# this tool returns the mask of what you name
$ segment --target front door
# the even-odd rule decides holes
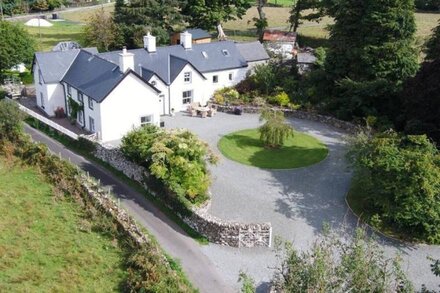
[[[159,102],[161,110],[160,109],[161,113],[160,115],[164,115],[166,114],[165,111],[165,97],[162,93],[160,96],[159,94]]]

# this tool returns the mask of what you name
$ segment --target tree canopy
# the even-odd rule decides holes
[[[438,26],[433,29],[431,38],[427,41],[426,46],[426,51],[425,49],[426,55],[426,59],[429,60],[440,59],[440,21],[438,25]]]
[[[241,18],[251,6],[255,2],[252,0],[230,0],[226,1],[222,0],[187,0],[185,5],[182,5],[182,13],[188,17],[188,22],[190,26],[202,28],[208,30],[214,29],[218,25],[224,22],[238,18]]]
[[[296,32],[299,26],[303,20],[314,21],[319,21],[323,17],[324,13],[324,8],[322,0],[298,0],[293,2],[294,3],[291,9],[289,19],[290,29]],[[307,13],[304,13],[307,9]],[[314,10],[311,13],[310,10]]]
[[[34,46],[34,41],[32,38],[23,28],[16,24],[6,21],[0,21],[0,76],[3,71],[12,67],[18,64],[23,63],[30,64],[32,61],[33,55],[35,51]]]

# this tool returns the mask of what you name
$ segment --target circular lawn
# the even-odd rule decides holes
[[[244,164],[267,169],[287,169],[303,167],[317,163],[326,158],[328,151],[327,147],[317,139],[309,135],[299,132],[294,131],[294,136],[289,138],[285,141],[283,146],[277,149],[266,148],[260,140],[260,135],[257,129],[248,129],[231,133],[222,137],[218,144],[218,146],[223,155],[230,159]]]

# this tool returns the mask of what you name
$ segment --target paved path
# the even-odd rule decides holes
[[[181,228],[171,221],[149,201],[141,194],[122,182],[105,169],[72,152],[56,141],[42,133],[26,125],[25,130],[31,135],[33,140],[46,144],[53,153],[60,154],[64,159],[68,159],[73,163],[77,165],[94,177],[100,179],[102,184],[112,188],[113,192],[120,200],[123,207],[141,224],[148,229],[151,234],[155,236],[162,248],[173,257],[179,259],[185,272],[193,284],[200,289],[201,292],[233,292],[232,288],[226,283],[209,258],[204,255],[202,247],[184,233]]]
[[[329,148],[328,158],[317,164],[309,167],[289,170],[266,170],[244,165],[230,160],[221,155],[220,163],[210,169],[214,178],[212,186],[212,202],[210,213],[223,219],[249,222],[262,221],[272,223],[274,235],[293,242],[298,249],[308,249],[320,234],[324,221],[337,228],[344,224],[350,232],[357,224],[357,220],[349,211],[345,201],[345,196],[349,188],[352,175],[345,160],[346,145],[343,132],[316,122],[296,119],[289,120],[297,130],[308,133],[324,142]],[[259,282],[262,290],[274,272],[271,268],[277,263],[274,252],[269,249],[237,249],[210,245],[203,248],[205,252],[221,270],[229,282],[234,283],[240,270],[246,271]],[[221,113],[212,118],[190,117],[180,113],[173,117],[162,117],[167,128],[188,128],[210,144],[211,148],[218,151],[217,144],[222,136],[234,131],[259,127],[258,115],[246,114],[239,116]],[[413,247],[384,239],[380,239],[387,254],[392,256],[396,251],[403,255],[404,267],[418,289],[423,282],[432,288],[440,282],[431,273],[426,256],[431,255],[440,258],[440,246],[432,246],[422,245]]]

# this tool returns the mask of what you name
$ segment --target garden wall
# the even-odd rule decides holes
[[[204,206],[199,208],[191,208],[191,212],[186,215],[179,214],[183,221],[208,239],[210,242],[233,247],[253,247],[260,246],[271,247],[272,228],[270,223],[254,223],[248,224],[224,221],[218,218],[208,214],[209,203]],[[172,198],[173,194],[159,194],[149,186],[146,182],[150,176],[147,170],[143,167],[129,161],[118,148],[112,148],[97,144],[94,155],[101,160],[109,164],[114,168],[120,171],[128,177],[138,182],[150,193],[156,197],[167,197]]]
[[[362,130],[362,127],[349,122],[340,120],[330,116],[321,115],[316,113],[281,108],[280,110],[284,112],[286,116],[294,117],[295,118],[309,120],[318,122],[332,126],[336,128],[341,129],[349,133],[354,134]],[[262,109],[261,107],[245,106],[240,106],[243,110],[244,113],[259,113]],[[218,112],[232,112],[236,106],[232,106],[220,105],[216,104]]]

